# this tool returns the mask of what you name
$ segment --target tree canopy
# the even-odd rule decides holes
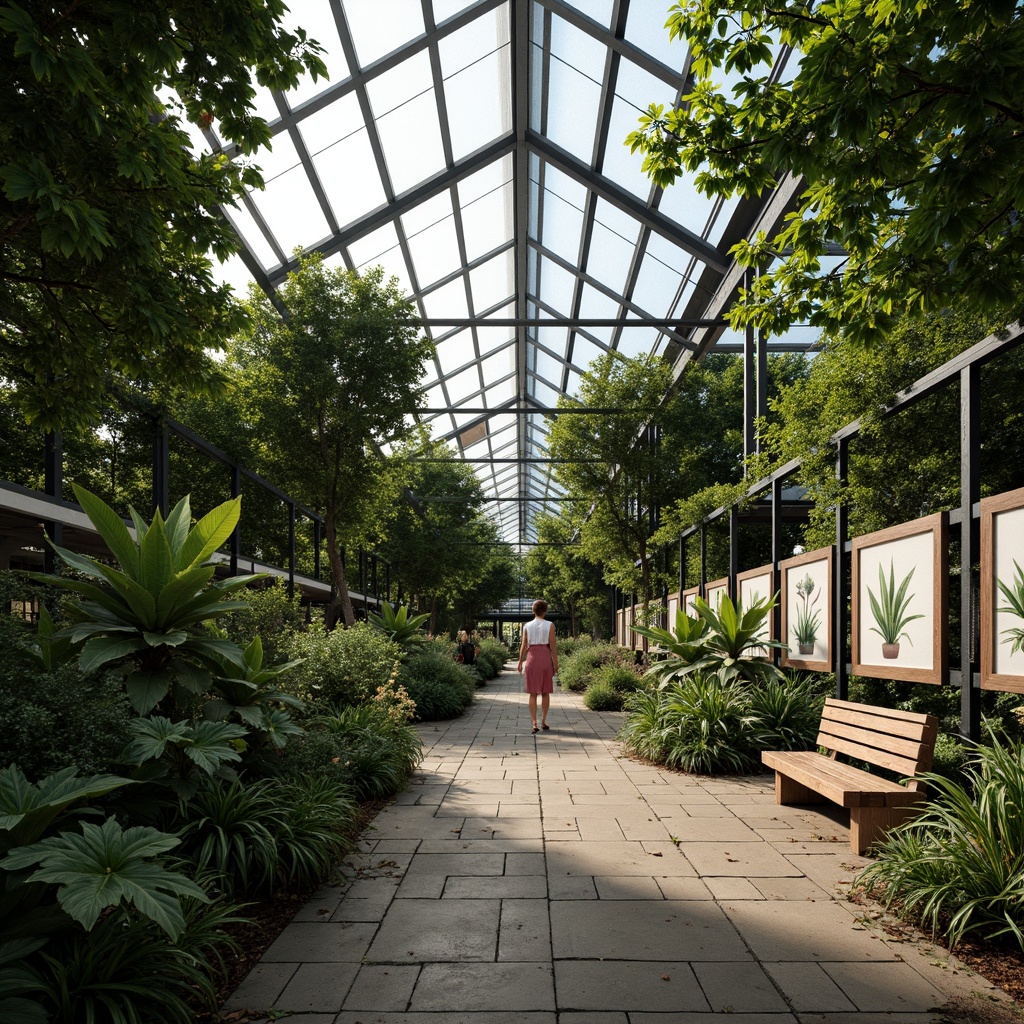
[[[225,258],[237,244],[220,210],[247,189],[262,187],[262,178],[251,163],[194,152],[185,123],[211,131],[245,155],[270,142],[269,126],[254,113],[255,84],[287,89],[305,72],[325,74],[318,47],[302,30],[286,31],[281,23],[287,9],[281,0],[173,0],[158,4],[119,0],[83,3],[25,0],[0,6],[0,377],[13,383],[21,413],[44,428],[61,427],[96,419],[115,377],[143,386],[157,379],[197,389],[220,384],[220,373],[206,351],[220,349],[243,322],[243,312],[227,287],[214,282],[210,256]]]
[[[936,311],[964,297],[978,310],[1019,303],[1024,289],[1024,163],[1017,156],[1024,126],[1024,19],[1015,0],[980,3],[919,3],[908,0],[687,0],[672,7],[667,28],[692,47],[692,87],[675,110],[653,105],[626,142],[644,154],[644,168],[655,182],[666,187],[687,171],[695,174],[696,188],[711,195],[758,196],[788,172],[804,179],[797,203],[777,234],[744,240],[733,250],[747,266],[766,269],[730,313],[733,324],[753,323],[777,335],[797,321],[843,330],[850,341],[873,342],[904,312]],[[846,253],[843,259],[823,259],[837,244]],[[771,69],[774,59],[789,52],[783,71]]]
[[[364,273],[325,267],[319,254],[299,257],[299,268],[288,276],[278,293],[289,314],[284,319],[263,293],[252,287],[248,304],[250,326],[229,346],[229,365],[237,368],[236,397],[253,438],[258,438],[261,471],[295,497],[323,514],[335,595],[327,613],[331,624],[340,609],[349,625],[353,615],[340,548],[381,540],[381,530],[405,480],[400,460],[386,458],[380,447],[403,434],[406,417],[417,405],[425,361],[433,352],[433,343],[418,332],[413,304],[403,296],[395,278],[385,283],[379,266]]]

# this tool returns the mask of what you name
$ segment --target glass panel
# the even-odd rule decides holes
[[[449,394],[453,402],[459,402],[464,401],[480,390],[479,372],[477,367],[473,366],[455,376],[446,382]]]
[[[447,79],[489,54],[510,43],[508,12],[507,7],[502,7],[478,17],[459,30],[438,40],[438,47],[443,77]]]
[[[296,247],[310,246],[330,233],[326,219],[303,168],[299,166],[268,182],[264,191],[253,195],[254,201],[283,250],[288,254]]]
[[[641,198],[646,199],[651,190],[651,183],[641,170],[643,158],[639,152],[633,153],[622,143],[630,132],[636,129],[639,113],[635,107],[617,96],[613,102],[612,111],[608,131],[609,144],[606,149],[602,166],[603,173],[621,186]]]
[[[566,201],[554,192],[545,190],[544,197],[542,236],[543,245],[574,265],[579,257],[579,248],[583,222],[583,211]]]
[[[581,293],[580,318],[614,318],[620,316],[620,303],[606,295],[591,285],[585,284]],[[588,326],[587,331],[596,338],[606,342],[610,342],[613,328],[607,327],[592,328]]]
[[[659,206],[660,212],[696,233],[702,234],[710,214],[714,206],[714,199],[697,191],[692,174],[684,174],[664,191]]]
[[[396,276],[404,292],[409,295],[412,291],[411,278],[399,245],[396,229],[393,223],[389,223],[349,244],[348,251],[354,266],[359,269],[365,266],[383,265],[387,277]]]
[[[603,75],[604,62],[607,56],[607,48],[604,43],[560,17],[553,15],[551,19],[550,48],[552,55],[578,69],[585,69],[597,79]]]
[[[587,370],[596,359],[606,354],[606,350],[577,332],[575,337],[570,356],[571,361],[578,369]]]
[[[592,276],[616,292],[622,293],[635,250],[635,245],[599,223],[595,222],[588,254],[586,270]]]
[[[325,49],[320,55],[327,67],[328,78],[321,77],[314,83],[310,75],[304,75],[298,86],[285,94],[289,105],[293,109],[331,85],[342,81],[349,76],[349,68],[343,53],[331,7],[322,0],[290,0],[283,24],[291,30],[300,27],[304,29],[309,37],[316,40]]]
[[[686,45],[681,41],[670,42],[668,30],[664,26],[667,19],[667,4],[662,0],[631,0],[627,17],[626,38],[632,44],[678,72],[684,67],[686,56]]]
[[[571,310],[576,278],[566,270],[546,258],[542,258],[541,263],[540,292],[540,299],[553,309],[566,315]]]
[[[565,0],[569,5],[576,8],[588,18],[596,21],[603,27],[607,28],[610,24],[613,5],[613,0]]]
[[[475,200],[499,188],[505,184],[511,182],[513,174],[512,165],[512,158],[509,154],[484,166],[479,170],[459,181],[458,186],[459,201],[464,208]]]
[[[435,24],[439,24],[454,16],[472,5],[477,0],[433,0],[433,11]]]
[[[657,319],[667,316],[669,307],[682,281],[682,276],[659,260],[649,251],[644,257],[631,300]]]
[[[387,71],[368,81],[366,87],[374,117],[379,118],[393,111],[415,97],[433,90],[433,79],[430,64],[429,54],[424,50],[409,57],[398,66]],[[373,4],[364,4],[368,8],[372,8]]]
[[[272,148],[259,150],[255,159],[262,172],[265,184],[299,165],[299,158],[294,144],[286,131],[273,136]]]
[[[511,184],[506,184],[462,207],[462,217],[467,259],[474,260],[512,239],[513,235],[513,192]]]
[[[655,328],[647,327],[633,327],[621,330],[616,350],[628,357],[634,357],[642,355],[648,355],[653,351],[658,339],[659,332]]]
[[[707,240],[718,247],[732,215],[739,203],[739,197],[735,196],[720,202],[720,206],[716,215],[714,226],[707,232]]]
[[[240,298],[244,298],[247,294],[249,285],[254,283],[251,274],[239,254],[233,254],[223,262],[211,256],[212,272],[215,282],[229,284]]]
[[[492,407],[506,403],[514,397],[515,391],[515,378],[510,378],[493,384],[489,384],[486,393],[487,402],[488,406]]]
[[[535,378],[531,378],[529,386],[538,402],[543,406],[548,407],[556,406],[559,392],[557,392],[545,382]]]
[[[538,341],[564,360],[568,341],[568,332],[566,328],[553,326],[541,326],[533,329],[534,335]]]
[[[235,207],[221,207],[245,245],[256,258],[263,268],[267,269],[278,265],[279,261],[272,248],[246,207],[241,202]]]
[[[510,48],[506,45],[497,52],[484,57],[445,81],[445,95],[453,157],[458,160],[474,152],[493,140],[507,134],[511,129]]]
[[[447,217],[416,233],[408,236],[408,243],[417,277],[421,288],[425,287],[455,271],[461,265],[453,216]]]
[[[359,61],[364,67],[424,32],[421,3],[417,0],[379,0],[369,3],[364,0],[342,0],[346,16]]]
[[[596,82],[571,66],[553,57],[550,62],[546,134],[551,141],[575,156],[587,165],[591,166],[601,89]]]
[[[447,218],[451,218],[453,211],[450,192],[442,191],[436,195],[421,201],[403,213],[401,219],[402,225],[407,237],[411,237],[440,222]]]
[[[443,169],[445,161],[434,90],[430,89],[427,93],[415,97],[390,113],[378,118],[376,124],[394,191],[399,195]]]
[[[477,327],[477,333],[479,347],[482,355],[487,355],[514,340],[514,328],[508,327]]]
[[[470,273],[473,307],[478,312],[488,309],[514,296],[514,263],[511,250],[501,255],[474,269]]]
[[[446,378],[474,359],[475,355],[471,333],[467,330],[462,330],[456,335],[442,342],[437,345],[437,359]]]
[[[464,278],[460,276],[447,284],[422,296],[422,301],[427,318],[447,319],[468,318],[469,312],[466,297]],[[434,334],[443,333],[452,328],[446,327],[441,327],[433,330]]]
[[[482,360],[481,367],[484,380],[488,382],[497,382],[510,373],[515,373],[515,350],[514,346],[507,347]]]
[[[564,364],[543,351],[532,346],[532,361],[537,374],[542,378],[550,382],[554,387],[560,387]]]

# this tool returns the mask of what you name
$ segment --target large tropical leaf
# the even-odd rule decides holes
[[[138,546],[121,518],[104,502],[97,496],[79,485],[73,485],[73,490],[79,503],[104,540],[125,573],[133,578],[138,579],[139,563]]]
[[[154,614],[156,599],[167,584],[174,578],[175,574],[171,551],[160,512],[156,509],[150,528],[140,546],[140,581],[154,602]]]
[[[216,570],[214,566],[204,566],[184,571],[178,574],[162,588],[156,599],[156,618],[153,628],[166,628],[171,624],[177,622],[177,614],[183,606],[203,592]]]
[[[63,833],[10,852],[2,865],[15,870],[26,869],[39,864],[27,880],[57,884],[57,900],[65,911],[88,930],[92,928],[104,910],[124,902],[134,905],[139,912],[155,922],[174,940],[184,930],[184,920],[177,896],[186,895],[207,903],[205,892],[182,874],[167,870],[151,860],[180,844],[179,838],[144,826],[136,826],[125,830],[111,817],[99,825],[82,822],[81,834]]]
[[[190,496],[186,495],[177,502],[164,523],[165,531],[173,559],[176,560],[187,538],[191,524]]]
[[[146,641],[141,638],[126,638],[99,636],[88,640],[84,645],[80,657],[80,664],[83,672],[90,672],[110,662],[122,659],[146,647]]]
[[[167,668],[155,670],[138,670],[130,674],[126,680],[126,691],[132,705],[140,715],[148,715],[166,694],[175,680],[173,673]]]
[[[181,571],[193,567],[203,562],[228,539],[236,526],[240,515],[240,497],[236,497],[218,506],[197,522],[188,535],[175,560],[175,569]]]

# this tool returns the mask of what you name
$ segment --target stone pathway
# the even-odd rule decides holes
[[[379,814],[357,851],[346,860],[344,885],[323,889],[294,919],[227,1003],[225,1010],[250,1009],[252,1020],[286,1018],[305,1024],[760,1024],[921,1024],[943,1020],[937,1008],[953,996],[990,1002],[1003,994],[923,941],[898,941],[885,933],[877,909],[854,906],[843,898],[864,859],[851,855],[842,811],[776,807],[770,777],[696,778],[623,759],[613,739],[624,716],[589,712],[575,695],[554,694],[549,730],[533,737],[520,675],[507,671],[481,691],[473,708],[457,721],[421,726],[426,758],[405,792]]]

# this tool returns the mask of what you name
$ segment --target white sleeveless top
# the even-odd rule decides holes
[[[544,646],[548,645],[550,640],[550,630],[554,628],[552,623],[542,619],[535,619],[525,625],[524,630],[529,642],[529,646],[539,645]]]

